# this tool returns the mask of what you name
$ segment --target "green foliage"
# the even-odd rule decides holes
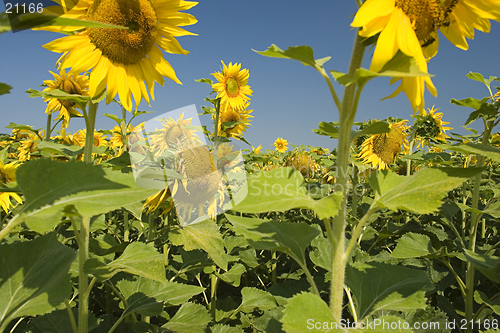
[[[32,241],[0,245],[0,291],[0,331],[3,331],[9,322],[17,317],[42,315],[51,312],[69,297],[71,290],[70,276],[68,272],[71,264],[76,256],[75,252],[57,241],[57,234],[52,233],[39,237]]]
[[[182,333],[204,333],[207,325],[212,319],[205,307],[201,305],[188,302],[182,305],[175,315],[171,319],[168,323],[162,326],[163,327],[175,332]]]
[[[327,57],[319,59],[314,60],[314,53],[311,47],[306,45],[291,47],[284,51],[277,46],[273,44],[265,51],[254,51],[259,54],[269,57],[282,58],[300,61],[304,65],[313,67],[318,68],[322,67],[324,63],[328,61],[332,57]]]
[[[0,95],[6,94],[10,93],[10,91],[12,88],[13,87],[9,85],[4,83],[0,83]],[[0,28],[1,30],[1,26]]]

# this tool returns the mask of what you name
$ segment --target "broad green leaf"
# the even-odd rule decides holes
[[[12,319],[23,316],[36,316],[51,312],[58,306],[70,297],[72,284],[70,280],[69,269],[76,256],[73,250],[57,241],[57,234],[51,233],[29,241],[0,245],[0,332]]]
[[[484,304],[491,308],[497,315],[500,315],[500,298],[496,298],[493,302],[484,292],[477,290],[474,293],[474,299],[476,303],[480,304]]]
[[[337,139],[339,134],[339,131],[338,122],[320,122],[318,126],[320,128],[311,130],[316,134],[320,135],[329,136],[330,138]]]
[[[292,168],[279,168],[268,171],[259,172],[250,176],[247,180],[248,188],[248,193],[244,200],[231,210],[240,212],[253,213],[259,213],[273,211],[285,211],[296,208],[306,208],[314,211],[320,219],[334,217],[338,212],[341,200],[341,194],[336,193],[317,201],[310,197],[304,185],[304,180],[300,172]]]
[[[210,219],[202,222],[187,226],[173,229],[169,232],[169,237],[173,245],[179,246],[183,245],[185,250],[189,251],[197,249],[201,249],[207,252],[214,263],[226,271],[227,271],[228,261],[228,256],[225,251],[222,236],[216,223]]]
[[[9,85],[4,83],[0,83],[0,95],[6,94],[10,93],[10,91],[12,88],[13,87]],[[0,34],[1,32],[1,25],[0,27]]]
[[[488,214],[496,218],[500,218],[500,201],[495,201],[497,202],[492,203],[488,208],[483,211],[483,213]]]
[[[303,222],[295,223],[280,221],[243,217],[226,214],[226,216],[233,226],[235,233],[244,236],[252,247],[256,249],[264,249],[281,251],[291,256],[301,264],[306,265],[305,250],[310,244],[312,240],[320,234],[319,230]]]
[[[469,250],[465,249],[465,256],[467,260],[471,263],[473,267],[481,272],[485,276],[491,280],[495,282],[500,283],[500,257],[481,254],[473,252]]]
[[[275,308],[262,312],[264,313],[259,317],[255,318],[251,320],[252,326],[254,326],[257,330],[261,332],[272,333],[282,333],[284,332],[282,328],[283,326],[280,321],[283,316],[283,308],[279,307]]]
[[[235,287],[239,287],[241,280],[241,275],[246,272],[246,269],[244,265],[240,263],[237,263],[231,267],[232,268],[228,271],[222,274],[215,272],[216,275],[223,281]]]
[[[370,125],[362,130],[360,130],[356,131],[351,134],[351,140],[355,140],[357,137],[367,135],[371,135],[390,132],[390,128],[388,123],[384,122],[375,122]]]
[[[421,257],[425,256],[429,254],[433,251],[430,238],[428,236],[421,234],[409,232],[405,234],[397,241],[397,245],[393,252],[391,253],[391,257],[400,259]]]
[[[445,144],[436,144],[435,146],[441,149],[445,150],[449,150],[462,153],[467,154],[481,155],[491,159],[497,162],[500,162],[500,149],[489,145],[483,144],[466,143],[464,144],[457,144],[453,145]]]
[[[332,267],[331,245],[328,239],[322,236],[319,236],[314,239],[310,245],[315,249],[309,252],[309,256],[312,262],[316,265],[328,271],[331,271]]]
[[[0,33],[12,30],[20,30],[44,27],[45,26],[51,26],[55,27],[60,26],[89,27],[128,29],[127,27],[120,26],[84,20],[67,18],[55,15],[32,13],[26,13],[13,16],[10,17],[10,29],[1,28],[4,24],[3,19],[0,28]]]
[[[313,49],[309,46],[305,45],[297,46],[291,46],[286,50],[284,51],[274,44],[273,44],[265,51],[253,51],[259,54],[270,57],[290,59],[299,61],[305,65],[313,67],[322,67],[324,63],[330,59],[330,57],[327,57],[315,60],[314,55]]]
[[[118,281],[118,287],[122,293],[127,298],[136,293],[141,293],[148,297],[154,298],[157,301],[164,302],[170,306],[175,306],[183,304],[188,301],[194,296],[204,291],[205,288],[197,286],[174,282],[172,281],[160,282],[138,276],[135,281],[125,280]]]
[[[44,333],[61,333],[72,332],[72,328],[70,318],[67,309],[59,310],[37,317],[30,321],[30,325],[34,326]],[[98,326],[97,318],[90,312],[89,315],[89,322],[88,327],[90,331]],[[75,307],[71,309],[76,322],[78,317],[78,308]]]
[[[241,291],[242,297],[242,301],[238,309],[243,312],[248,313],[252,312],[256,308],[263,311],[271,309],[277,307],[276,301],[273,295],[268,292],[252,287],[244,287]]]
[[[498,78],[491,76],[488,79],[488,80],[485,79],[482,74],[478,73],[470,72],[466,75],[467,78],[480,82],[484,84],[488,87],[490,86],[491,82]]]
[[[388,208],[394,211],[400,209],[406,210],[421,214],[436,212],[442,203],[442,199],[446,196],[448,192],[462,184],[463,182],[481,172],[482,168],[425,168],[418,171],[413,176],[400,176],[391,171],[387,170],[380,171],[372,175],[369,180],[371,186],[375,192],[375,200],[379,206]]]
[[[188,302],[183,304],[171,320],[161,327],[179,333],[206,333],[205,329],[208,323],[212,321],[211,316],[203,305],[191,303]]]
[[[465,123],[465,127],[470,124],[480,117],[482,117],[487,120],[493,120],[496,116],[499,113],[492,103],[488,103],[489,99],[490,98],[486,97],[480,100],[473,98],[468,98],[460,100],[451,99],[451,103],[456,105],[474,108],[476,111],[472,112],[469,116]]]
[[[42,149],[42,155],[44,151],[54,154],[61,155],[70,158],[78,155],[83,153],[84,148],[82,147],[72,145],[68,145],[47,141],[43,141],[37,144],[37,148]]]
[[[358,270],[348,265],[346,272],[346,283],[356,300],[355,304],[358,318],[363,319],[378,310],[382,310],[407,311],[413,309],[421,309],[426,307],[425,290],[432,290],[432,283],[427,275],[426,271],[406,267],[380,263],[369,263],[370,268],[366,268],[364,272]]]
[[[195,79],[195,82],[204,83],[206,83],[210,85],[211,86],[213,85],[213,81],[210,79],[204,78],[200,78],[202,79]]]
[[[133,175],[81,162],[61,162],[45,159],[39,159],[25,163],[19,167],[16,174],[18,185],[25,197],[26,202],[20,213],[13,218],[10,223],[18,224],[25,220],[29,228],[35,231],[42,232],[50,230],[59,223],[65,207],[70,206],[72,211],[76,210],[83,216],[93,216],[108,212],[141,201],[155,193],[155,189],[145,189],[140,187],[135,183]]]
[[[29,97],[33,98],[37,97],[48,98],[54,98],[62,100],[68,100],[72,101],[76,103],[86,103],[90,98],[89,96],[85,96],[76,94],[71,94],[63,90],[57,89],[50,91],[41,91],[30,89],[25,92],[29,93]]]

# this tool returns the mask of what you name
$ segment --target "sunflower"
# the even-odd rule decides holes
[[[180,11],[191,9],[197,2],[174,0],[81,0],[68,12],[64,0],[55,0],[61,4],[65,14],[60,17],[75,18],[123,26],[129,29],[97,28],[88,28],[75,34],[52,41],[43,46],[49,50],[63,54],[59,60],[61,68],[70,68],[75,73],[91,71],[89,85],[89,95],[93,97],[100,94],[107,85],[107,104],[118,94],[123,107],[130,111],[132,107],[132,95],[137,108],[142,98],[149,104],[149,93],[154,100],[154,82],[164,85],[164,76],[180,84],[172,67],[163,57],[162,50],[176,54],[189,54],[179,44],[175,37],[193,34],[180,27],[197,23],[196,17]],[[61,32],[74,31],[75,27],[63,27]],[[59,31],[53,27],[45,30]],[[68,1],[73,5],[75,1]]]
[[[17,168],[21,164],[9,163],[4,165],[0,160],[0,186],[6,183],[15,182],[16,180],[15,173]],[[9,208],[12,206],[11,197],[19,203],[23,203],[21,197],[17,194],[13,192],[0,192],[0,205],[7,214]]]
[[[357,156],[361,159],[363,163],[367,164],[371,163],[374,168],[378,167],[381,169],[389,169],[388,165],[394,161],[401,149],[401,146],[407,142],[407,131],[408,127],[406,126],[407,120],[396,123],[390,124],[390,132],[372,135],[363,142],[361,151]]]
[[[49,92],[58,89],[62,90],[70,94],[75,94],[84,96],[88,95],[88,87],[89,81],[88,76],[80,75],[67,74],[63,68],[58,75],[50,71],[49,72],[54,76],[54,80],[45,80],[44,84],[48,86],[42,91]],[[62,127],[68,127],[71,116],[82,117],[81,113],[74,108],[78,106],[75,102],[68,100],[63,100],[55,98],[45,98],[43,102],[48,102],[45,113],[51,114],[58,111],[59,115],[55,120],[63,119]]]
[[[25,161],[40,157],[38,150],[36,147],[41,141],[44,137],[43,133],[36,134],[32,132],[22,133],[19,132],[15,135],[19,134],[24,138],[20,142],[20,146],[16,149],[18,149],[18,155],[17,157],[19,161]]]
[[[274,141],[275,150],[279,152],[285,152],[287,149],[288,144],[286,139],[281,138],[277,138],[275,142]]]
[[[254,110],[247,110],[249,103],[244,103],[242,108],[236,109],[230,105],[223,104],[221,104],[219,119],[218,135],[228,137],[232,136],[236,138],[241,137],[243,132],[246,132],[246,130],[250,124],[249,118],[254,118],[250,113]],[[215,121],[215,115],[212,115],[213,120]],[[222,125],[226,125],[225,129]]]
[[[157,150],[156,155],[160,155],[165,149],[176,149],[185,146],[186,144],[199,141],[199,139],[194,130],[186,128],[191,125],[192,118],[184,119],[184,112],[179,117],[177,121],[172,118],[165,120],[161,120],[160,122],[163,128],[159,130],[156,128],[154,134],[151,134],[151,146],[153,150]]]
[[[256,148],[252,146],[252,150],[254,154],[259,154],[261,152],[262,146],[260,145]]]
[[[116,150],[116,157],[122,154],[124,150],[122,131],[122,128],[116,124],[112,130],[112,136],[109,141],[109,145],[112,150]],[[129,149],[133,145],[141,140],[145,140],[139,134],[141,130],[144,125],[144,122],[134,127],[130,124],[128,124],[127,129],[127,141]]]
[[[421,146],[419,145],[429,144],[430,140],[446,141],[446,138],[449,137],[445,132],[452,129],[451,127],[444,127],[450,122],[443,122],[442,119],[443,113],[435,113],[440,109],[434,109],[434,105],[428,112],[424,110],[422,115],[417,116],[417,120],[415,126],[417,126],[415,137],[418,142],[417,147]]]
[[[320,167],[311,157],[304,152],[297,152],[291,157],[286,161],[284,166],[292,167],[297,170],[301,173],[303,177],[310,177],[314,175],[314,173],[318,171]]]
[[[474,38],[474,28],[489,33],[490,25],[489,19],[500,20],[500,3],[496,0],[367,0],[358,11],[351,25],[355,27],[363,27],[359,34],[364,37],[370,37],[380,33],[371,64],[370,70],[377,72],[399,51],[406,55],[414,58],[420,71],[427,73],[427,63],[425,57],[430,58],[436,54],[438,47],[438,28],[454,44],[458,47],[464,49],[468,48],[465,38]],[[414,109],[423,112],[424,108],[424,91],[426,86],[435,97],[437,92],[429,76],[423,77],[392,78],[391,84],[401,78],[401,83],[395,92],[387,97],[390,98],[404,91]]]
[[[236,64],[229,63],[227,67],[224,62],[222,61],[223,68],[222,72],[218,72],[211,74],[216,78],[218,82],[212,85],[213,90],[217,92],[217,98],[221,98],[221,110],[223,105],[225,107],[230,106],[234,109],[239,109],[244,108],[246,100],[247,101],[251,99],[247,96],[252,96],[252,91],[248,83],[249,73],[248,69],[241,70],[241,64],[234,63]]]

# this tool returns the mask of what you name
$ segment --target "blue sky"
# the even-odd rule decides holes
[[[143,101],[138,110],[155,111],[156,115],[192,104],[196,105],[199,111],[211,89],[208,85],[193,81],[199,78],[212,78],[210,74],[221,69],[221,62],[237,62],[250,71],[249,83],[253,91],[250,109],[254,110],[252,124],[244,136],[252,145],[270,149],[276,137],[283,137],[293,144],[303,144],[331,148],[336,145],[334,140],[314,134],[310,129],[317,128],[318,122],[339,120],[325,80],[314,70],[295,61],[263,57],[251,49],[262,51],[273,43],[284,49],[290,46],[309,44],[314,50],[316,58],[331,56],[331,60],[324,65],[327,70],[347,71],[355,31],[349,26],[357,7],[355,1],[299,0],[252,1],[232,0],[202,1],[190,11],[200,22],[186,28],[200,36],[185,36],[178,39],[183,47],[191,52],[188,56],[165,54],[165,58],[171,63],[183,85],[179,85],[167,79],[163,87],[155,85],[155,98],[150,107]],[[3,128],[11,122],[43,128],[46,122],[45,104],[41,98],[30,99],[25,91],[30,88],[36,89],[45,80],[53,78],[49,70],[56,72],[55,63],[60,55],[44,49],[42,45],[63,35],[47,32],[22,31],[24,32],[0,34],[0,81],[14,86],[11,94],[0,96],[0,132],[10,132]],[[489,35],[478,31],[474,40],[469,41],[469,51],[457,49],[441,35],[439,53],[429,62],[429,72],[435,75],[433,81],[438,90],[438,98],[426,93],[426,107],[437,106],[444,114],[443,121],[449,121],[458,133],[468,133],[461,128],[471,110],[450,104],[450,98],[482,97],[487,95],[486,87],[465,77],[469,71],[480,72],[485,76],[500,75],[498,56],[500,52],[500,23],[494,21]],[[389,79],[376,79],[368,83],[361,98],[356,121],[390,116],[411,119],[412,110],[406,97],[403,93],[392,99],[380,101],[395,90],[396,86],[389,86]],[[96,129],[110,129],[115,123],[102,115],[104,113],[122,114],[117,104],[100,103]],[[69,132],[73,132],[84,127],[84,119],[71,119]],[[373,50],[367,50],[363,66],[368,68]],[[202,124],[210,124],[210,116],[201,116]],[[342,94],[342,88],[335,83],[338,95]],[[479,121],[471,127],[480,129],[482,125]],[[150,118],[142,116],[135,123]],[[0,11],[6,10],[1,2]]]

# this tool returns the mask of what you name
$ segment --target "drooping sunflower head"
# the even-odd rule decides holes
[[[282,153],[287,151],[288,144],[287,140],[286,140],[282,138],[277,138],[275,142],[274,141],[275,150]]]
[[[89,78],[85,75],[67,74],[63,68],[58,75],[52,72],[49,72],[54,76],[54,80],[47,80],[43,83],[48,86],[43,91],[49,92],[57,89],[62,90],[70,94],[88,96],[88,90]],[[58,116],[55,120],[63,119],[62,126],[64,128],[68,127],[71,116],[82,117],[82,114],[76,110],[77,105],[74,101],[52,98],[47,98],[43,101],[48,103],[45,112],[51,114],[54,112],[59,112]]]
[[[309,177],[313,176],[315,172],[319,170],[319,166],[307,153],[303,152],[296,153],[285,162],[285,166],[292,167],[297,170],[301,173],[303,177]]]
[[[424,110],[422,115],[417,115],[417,120],[415,126],[417,126],[415,137],[420,141],[418,145],[429,142],[429,140],[433,140],[446,141],[446,138],[449,137],[445,132],[453,128],[443,126],[450,123],[442,121],[443,113],[435,113],[440,109],[434,109],[434,105],[428,112]]]
[[[162,51],[177,54],[187,54],[175,38],[186,35],[195,35],[180,27],[193,24],[198,21],[192,15],[182,12],[196,6],[196,2],[176,0],[82,0],[62,17],[82,19],[121,26],[127,29],[103,28],[90,27],[73,35],[61,38],[43,46],[52,51],[63,53],[60,62],[61,68],[71,68],[71,72],[78,73],[90,71],[89,95],[93,97],[99,94],[107,87],[107,104],[118,94],[123,105],[129,112],[132,108],[132,96],[137,107],[143,97],[149,105],[149,94],[154,100],[154,87],[155,81],[163,86],[165,76],[180,84],[173,68],[163,57]],[[58,31],[75,31],[75,27],[65,27],[57,29],[50,27],[45,30]],[[55,0],[61,3],[66,8],[65,1]],[[70,1],[72,6],[74,1]]]
[[[230,105],[221,104],[219,118],[219,124],[218,133],[220,136],[231,137],[241,137],[246,130],[250,124],[250,118],[254,118],[250,114],[253,110],[247,110],[249,103],[244,103],[243,107],[238,109],[234,108]],[[213,120],[215,121],[215,115],[212,115]]]
[[[0,186],[7,183],[16,182],[16,169],[21,165],[17,163],[12,163],[4,164],[0,160]],[[5,212],[7,213],[9,209],[12,205],[11,198],[15,199],[18,203],[22,203],[22,199],[17,193],[13,192],[0,192],[0,205]]]
[[[235,109],[240,109],[244,107],[246,101],[250,100],[250,96],[253,94],[248,83],[249,73],[248,69],[241,69],[241,64],[234,63],[236,64],[229,63],[227,67],[224,62],[221,60],[223,67],[222,72],[218,72],[211,74],[216,78],[218,82],[212,85],[213,90],[217,92],[217,97],[221,99],[221,106],[224,104]]]
[[[406,143],[408,134],[407,132],[408,126],[406,126],[407,120],[406,120],[390,124],[390,132],[372,135],[363,142],[361,151],[357,156],[366,164],[372,164],[373,168],[388,169],[390,164],[393,162],[401,150],[401,146]]]

